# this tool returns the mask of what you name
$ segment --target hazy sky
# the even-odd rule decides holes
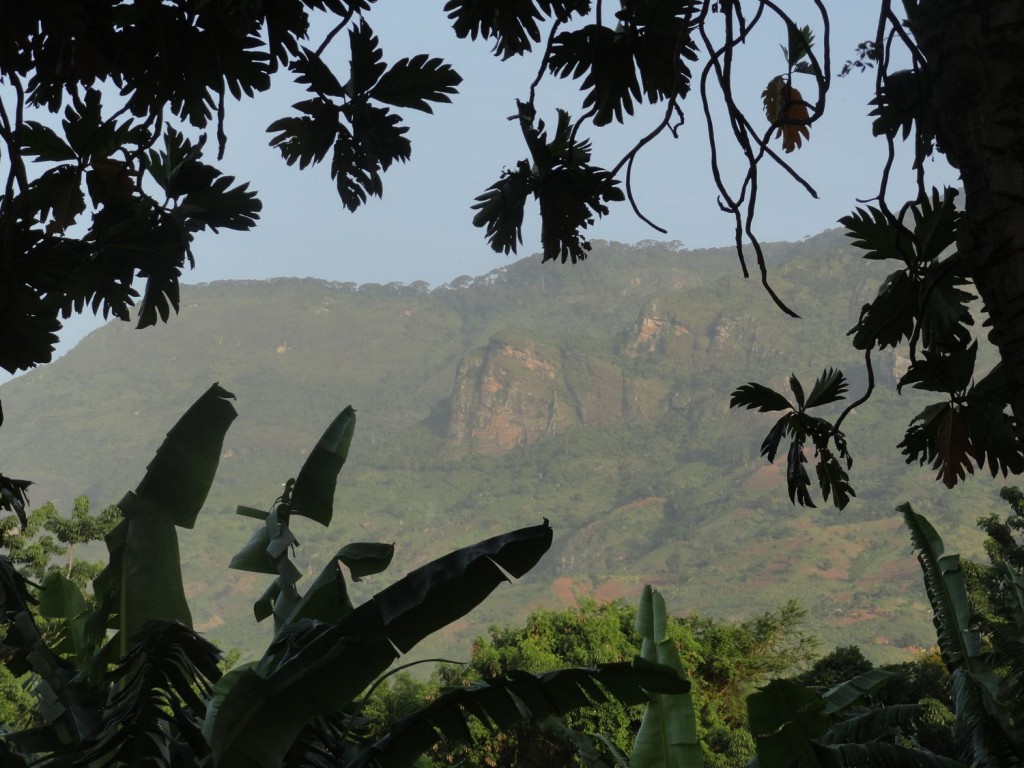
[[[464,81],[452,104],[438,105],[433,116],[403,109],[411,124],[412,160],[384,174],[384,199],[374,199],[353,215],[341,206],[326,164],[301,171],[288,167],[267,142],[266,126],[306,95],[281,72],[272,91],[247,104],[228,104],[228,149],[222,168],[253,185],[264,203],[261,221],[253,232],[201,235],[196,245],[197,269],[185,275],[185,282],[281,276],[310,276],[357,283],[425,280],[435,286],[463,274],[479,275],[516,258],[493,253],[472,221],[471,202],[526,152],[517,125],[504,119],[515,111],[515,98],[525,98],[538,58],[503,62],[492,56],[487,42],[456,39],[438,3],[409,0],[383,0],[366,17],[379,36],[387,62],[424,52],[443,57],[462,74]],[[867,103],[873,92],[872,73],[833,79],[826,116],[812,128],[811,140],[788,158],[820,193],[815,201],[786,176],[764,164],[756,229],[763,240],[796,240],[832,226],[862,198],[875,195],[885,144],[872,137]],[[678,139],[665,136],[648,147],[633,172],[637,200],[646,215],[669,231],[663,236],[649,228],[623,203],[589,232],[592,238],[632,242],[648,239],[680,240],[688,247],[726,245],[732,241],[732,219],[719,211],[709,170],[707,133],[695,90],[684,106],[688,121]],[[765,24],[738,55],[735,93],[756,125],[761,125],[760,94],[770,78],[784,71],[782,26]],[[832,64],[835,71],[851,56],[858,42],[874,36],[876,3],[832,2]],[[657,123],[661,110],[644,112],[627,128],[590,128],[597,164],[611,168],[634,141]],[[556,103],[576,111],[580,96],[577,86],[548,82],[539,105],[541,117],[553,123]],[[812,3],[800,0],[783,3],[799,24],[810,23],[820,33]],[[528,210],[521,257],[540,249],[535,209]],[[343,32],[325,54],[329,65],[348,68],[348,38]],[[63,349],[96,324],[92,319],[68,323]],[[911,174],[896,172],[892,187],[898,196],[911,191]],[[931,183],[950,183],[955,177],[947,167],[929,168]],[[813,80],[802,75],[797,84],[813,102]],[[310,47],[317,47],[328,26],[315,26]],[[740,164],[731,163],[733,188],[743,176]],[[724,132],[719,139],[720,150],[733,148]]]

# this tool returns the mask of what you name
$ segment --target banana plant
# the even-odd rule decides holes
[[[629,759],[630,768],[703,768],[703,756],[697,733],[697,723],[691,692],[663,692],[653,693],[644,713]],[[668,615],[663,597],[647,584],[643,591],[636,619],[636,629],[643,639],[640,656],[649,662],[665,665],[675,670],[682,680],[684,672],[678,649],[667,633]]]
[[[904,518],[923,573],[925,590],[932,608],[939,650],[950,675],[950,689],[955,716],[953,734],[957,755],[941,755],[914,744],[913,734],[925,708],[914,704],[872,708],[862,707],[863,700],[887,682],[885,670],[872,670],[823,694],[793,681],[775,680],[748,698],[748,716],[761,768],[787,768],[797,763],[815,768],[852,768],[865,765],[884,765],[896,768],[960,768],[967,766],[1013,767],[1024,763],[1024,737],[1009,710],[1020,698],[1019,680],[1006,675],[1011,666],[984,643],[978,632],[960,556],[946,552],[940,536],[926,518],[905,504],[897,508]],[[1024,578],[1008,564],[1000,561],[991,569],[1001,583],[991,596],[1003,604],[1015,623],[1011,647],[1018,648],[1024,637]]]
[[[0,558],[0,617],[7,626],[4,662],[16,672],[34,672],[40,696],[38,727],[0,735],[2,765],[54,768],[131,767],[262,768],[396,764],[395,755],[416,757],[460,712],[502,725],[583,705],[598,693],[637,702],[653,694],[683,693],[688,687],[673,668],[639,658],[633,663],[537,675],[516,675],[490,686],[454,693],[416,725],[372,745],[359,742],[359,696],[422,638],[468,613],[504,581],[524,576],[550,547],[552,532],[548,522],[499,535],[458,550],[414,570],[357,607],[350,601],[343,566],[354,580],[384,570],[392,559],[393,545],[358,542],[342,547],[303,596],[297,586],[299,574],[288,554],[296,542],[289,525],[292,515],[302,515],[326,526],[331,520],[337,476],[347,457],[355,426],[355,410],[346,407],[332,422],[299,471],[268,511],[241,506],[238,513],[260,519],[260,527],[231,563],[233,567],[272,574],[275,580],[253,607],[257,621],[274,615],[275,636],[261,659],[220,675],[218,650],[194,632],[183,588],[176,527],[193,527],[213,480],[227,429],[236,416],[229,392],[214,384],[169,432],[138,487],[121,501],[122,520],[107,537],[109,563],[93,584],[99,608],[83,616],[84,597],[71,582],[48,582],[41,601],[48,615],[64,618],[74,642],[64,656],[48,646],[34,623],[29,586],[7,561]]]

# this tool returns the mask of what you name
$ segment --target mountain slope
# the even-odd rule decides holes
[[[634,599],[643,583],[657,583],[673,608],[741,619],[796,596],[811,610],[814,629],[831,642],[858,642],[882,655],[929,642],[928,612],[907,540],[891,508],[907,498],[943,527],[944,538],[969,550],[977,541],[972,520],[997,506],[992,483],[976,480],[950,493],[935,486],[928,471],[904,467],[895,446],[916,406],[885,390],[849,421],[857,498],[845,512],[793,509],[786,500],[782,475],[757,455],[769,417],[728,411],[728,392],[752,379],[781,388],[791,371],[808,382],[827,365],[842,364],[859,396],[865,375],[844,334],[881,279],[855,256],[837,230],[798,243],[770,245],[773,285],[805,319],[794,321],[776,310],[756,281],[743,281],[730,249],[690,252],[665,244],[599,244],[592,259],[569,269],[525,260],[478,278],[463,278],[431,291],[423,283],[358,286],[310,280],[214,283],[185,289],[181,315],[165,327],[138,332],[115,324],[93,333],[65,358],[0,387],[8,419],[0,433],[3,472],[36,480],[33,502],[56,497],[66,509],[78,492],[107,504],[136,484],[168,426],[215,379],[238,396],[239,418],[227,437],[221,470],[196,532],[182,534],[189,589],[200,625],[225,644],[254,648],[266,631],[254,629],[247,607],[265,586],[258,577],[223,570],[230,556],[247,540],[250,521],[233,516],[234,505],[269,506],[331,417],[349,402],[360,412],[350,463],[342,473],[333,528],[307,527],[298,558],[312,574],[343,542],[376,539],[397,542],[396,574],[460,544],[548,516],[556,530],[555,547],[536,572],[436,642],[438,646],[482,630],[489,622],[514,620],[536,603],[555,604],[580,593]],[[901,362],[890,354],[875,363],[879,380],[891,382]],[[365,585],[364,595],[386,583],[379,577]]]

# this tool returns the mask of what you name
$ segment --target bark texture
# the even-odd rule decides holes
[[[927,62],[940,149],[960,172],[967,201],[958,246],[968,264],[991,321],[990,339],[997,345],[1012,387],[1011,405],[1018,424],[1018,437],[1024,445],[1024,0],[920,0],[910,4],[912,31]]]

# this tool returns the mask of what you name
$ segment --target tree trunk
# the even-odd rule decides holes
[[[911,29],[927,62],[926,69],[932,81],[933,107],[937,119],[939,148],[961,173],[966,201],[958,246],[969,267],[992,324],[990,338],[998,348],[1012,388],[1011,405],[1016,418],[1020,443],[1024,446],[1024,2],[1020,0],[919,0],[911,14]]]

